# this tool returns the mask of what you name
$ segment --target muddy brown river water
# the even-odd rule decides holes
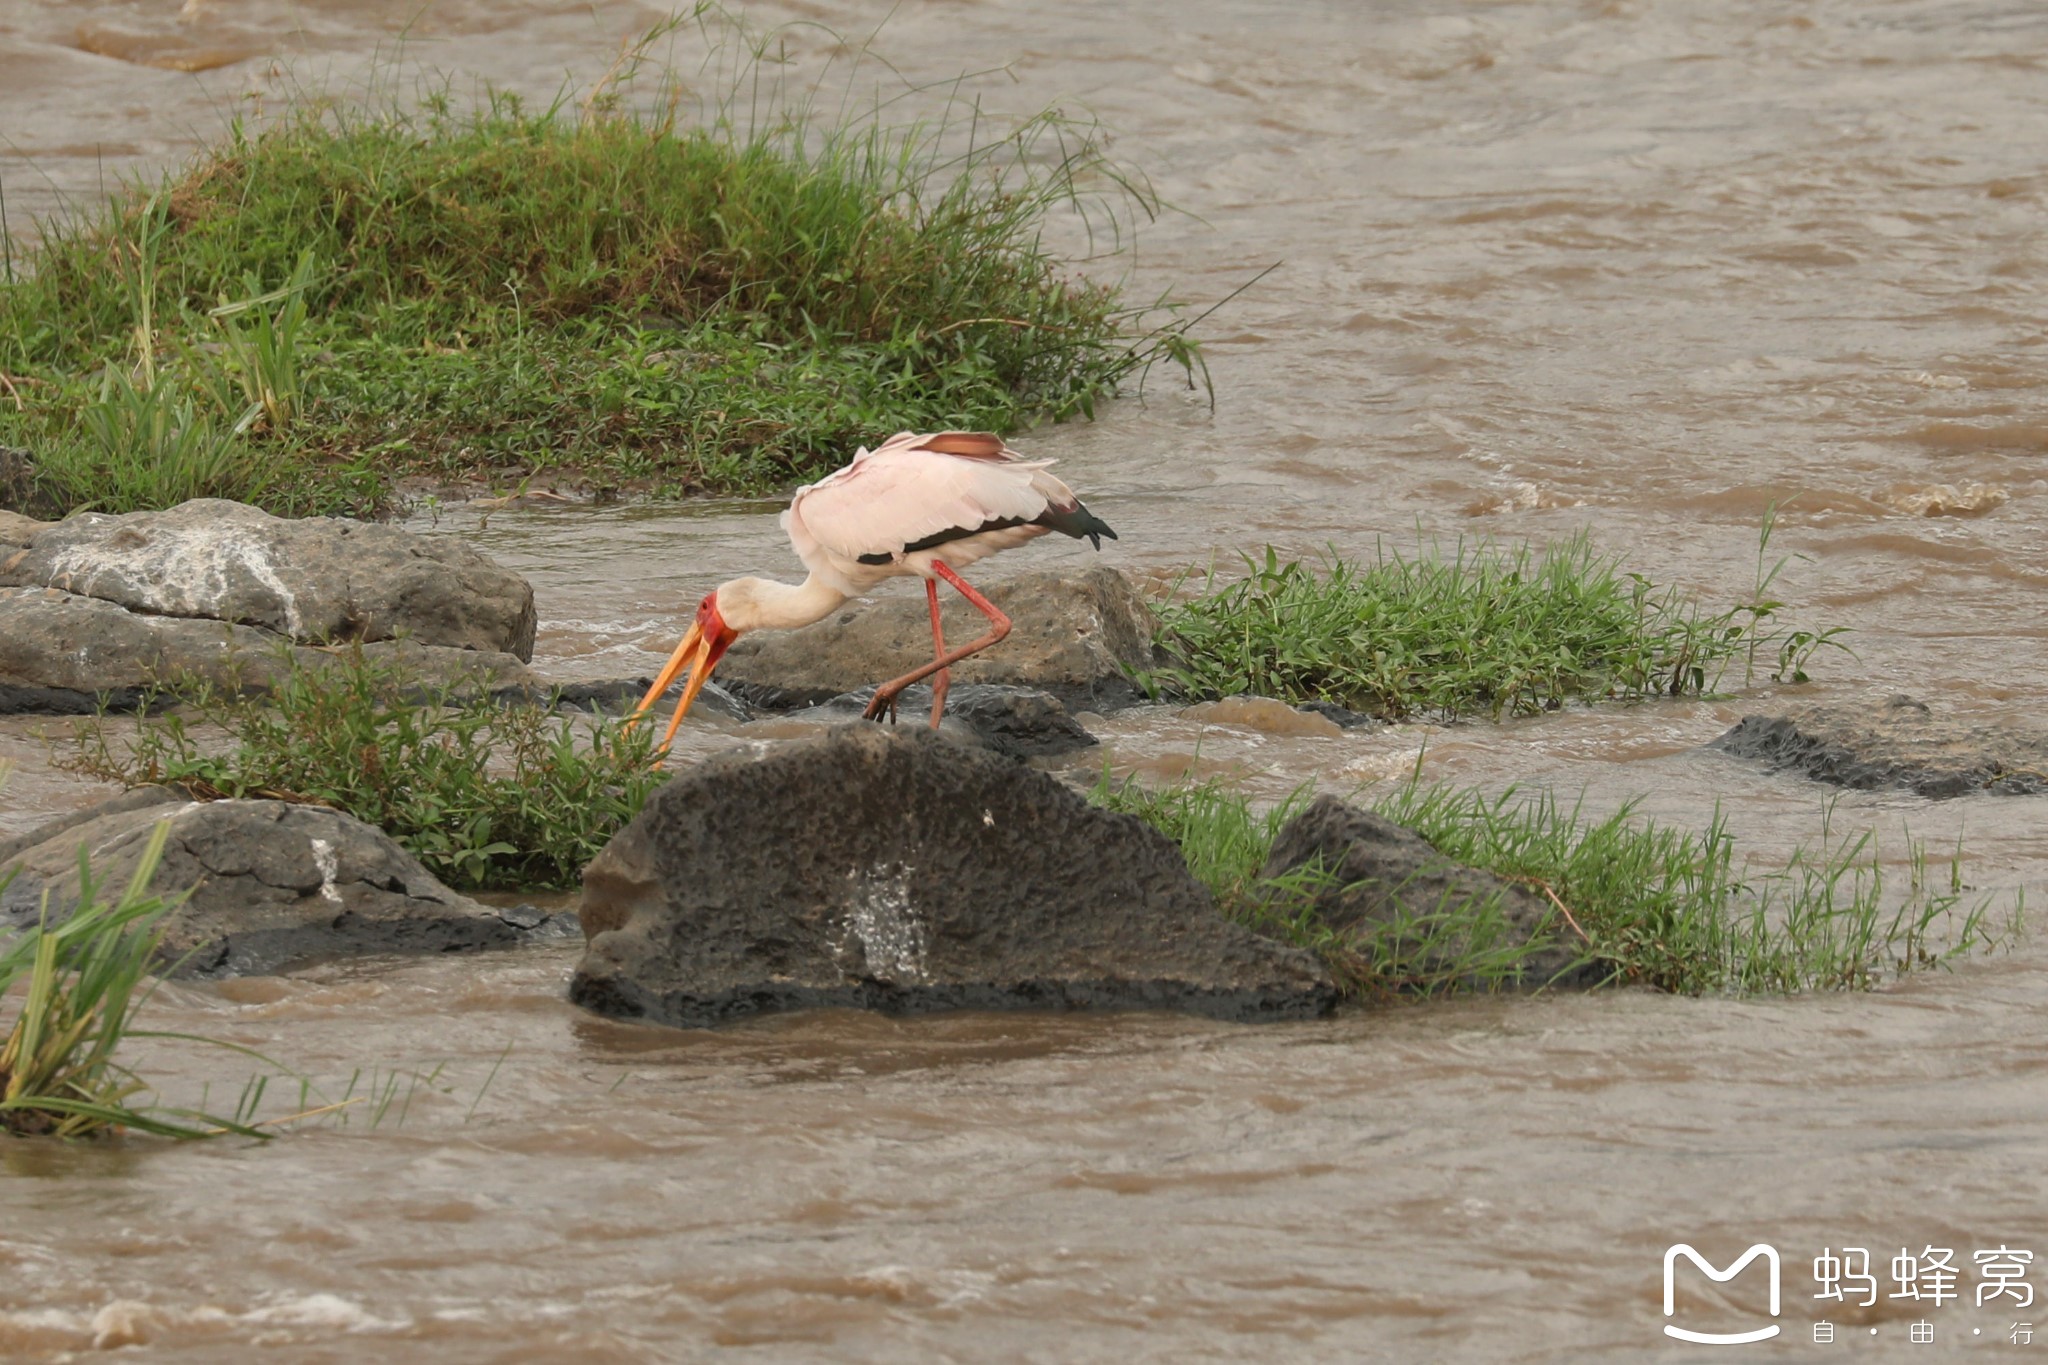
[[[1663,1255],[1681,1241],[1722,1266],[1756,1242],[1783,1256],[1783,1336],[1750,1350],[1908,1361],[2048,1349],[2048,954],[2037,936],[2010,953],[1864,995],[1728,1001],[1642,995],[1436,1003],[1256,1029],[1159,1016],[782,1017],[710,1034],[620,1027],[564,1003],[571,952],[346,967],[162,993],[156,1023],[229,1037],[389,1104],[267,1146],[0,1146],[0,1359],[45,1360],[133,1342],[160,1360],[1289,1360],[1497,1361],[1743,1358],[1663,1338]],[[982,91],[992,110],[1086,106],[1181,209],[1141,235],[1133,284],[1213,300],[1273,261],[1282,266],[1207,327],[1217,409],[1162,382],[1081,424],[1028,437],[1122,534],[1107,562],[1170,570],[1269,541],[1302,551],[1484,536],[1549,542],[1584,527],[1643,573],[1727,602],[1751,586],[1765,507],[1782,502],[1780,591],[1807,623],[1851,627],[1857,657],[1824,656],[1802,698],[1912,693],[1979,720],[2038,718],[2048,697],[2048,325],[2048,9],[2022,0],[1734,0],[1722,4],[936,0],[897,7],[878,47],[915,80],[1008,64]],[[274,107],[294,80],[348,90],[423,62],[540,91],[595,74],[659,10],[637,4],[0,0],[0,181],[12,230],[113,176],[173,162],[235,110]],[[1109,761],[1149,776],[1227,770],[1269,797],[1308,779],[1341,790],[1406,768],[1497,790],[1519,782],[1697,827],[1720,805],[1747,855],[1776,860],[1819,832],[1829,793],[1699,748],[1773,689],[1713,700],[1332,739],[1132,712],[1100,723]],[[795,573],[768,504],[676,508],[446,507],[415,524],[472,540],[536,582],[542,669],[561,678],[649,671],[702,591],[735,572]],[[2048,887],[2044,799],[1844,795],[1834,825],[1966,846],[1966,878],[1987,893]],[[0,758],[19,761],[0,834],[90,799],[96,789],[50,767],[37,722],[0,725]],[[148,1042],[134,1060],[176,1100],[233,1097],[251,1070],[244,1058]],[[1675,1322],[1723,1332],[1766,1324],[1759,1265],[1720,1286],[1682,1265]],[[1960,1301],[1894,1299],[1894,1255],[1954,1249]],[[1879,1297],[1816,1301],[1815,1257],[1867,1247]],[[884,7],[796,0],[750,13],[867,32]],[[1975,1251],[2032,1252],[2027,1288],[1981,1302]],[[687,727],[685,760],[745,739],[709,715]],[[1039,544],[989,571],[1083,563],[1087,549]],[[815,70],[828,40],[795,34],[797,70]]]

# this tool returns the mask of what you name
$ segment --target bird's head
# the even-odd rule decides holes
[[[734,593],[743,580],[710,591],[701,601],[692,624],[681,643],[658,676],[648,696],[649,703],[665,691],[679,673],[688,668],[690,678],[661,743],[665,750],[721,658],[746,626],[730,624],[725,611],[732,609],[744,622],[751,610],[744,593]],[[723,595],[732,595],[740,599],[721,605]]]

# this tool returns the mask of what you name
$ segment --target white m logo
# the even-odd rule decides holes
[[[1769,1312],[1773,1318],[1780,1314],[1780,1259],[1776,1249],[1766,1244],[1754,1244],[1725,1270],[1717,1269],[1689,1244],[1674,1244],[1666,1250],[1663,1262],[1663,1289],[1664,1313],[1668,1318],[1675,1313],[1674,1284],[1675,1264],[1681,1255],[1690,1261],[1712,1281],[1725,1284],[1760,1256],[1767,1260],[1770,1274]],[[1776,1336],[1781,1328],[1776,1324],[1743,1333],[1716,1334],[1695,1332],[1667,1324],[1663,1330],[1670,1337],[1699,1344],[1740,1344],[1761,1341]]]

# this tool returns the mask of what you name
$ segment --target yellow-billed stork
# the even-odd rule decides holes
[[[1010,630],[1010,619],[958,575],[958,569],[1052,531],[1089,540],[1096,547],[1117,533],[1092,514],[1065,483],[1047,472],[1051,460],[1027,460],[993,434],[954,431],[931,434],[898,433],[872,451],[862,448],[849,465],[797,491],[780,521],[809,576],[799,585],[746,576],[724,583],[702,599],[694,622],[634,713],[633,721],[647,713],[686,666],[691,675],[661,743],[664,751],[721,657],[740,634],[758,629],[791,629],[819,621],[848,599],[892,577],[914,575],[925,580],[933,634],[934,660],[879,686],[864,713],[869,720],[893,711],[902,689],[935,673],[930,725],[938,727],[950,678],[948,666],[1001,641]],[[989,633],[948,652],[940,622],[936,580],[944,578],[991,621]]]

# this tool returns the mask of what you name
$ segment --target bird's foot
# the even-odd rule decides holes
[[[863,719],[878,722],[886,715],[890,724],[896,724],[897,696],[895,692],[878,691],[863,710]]]

